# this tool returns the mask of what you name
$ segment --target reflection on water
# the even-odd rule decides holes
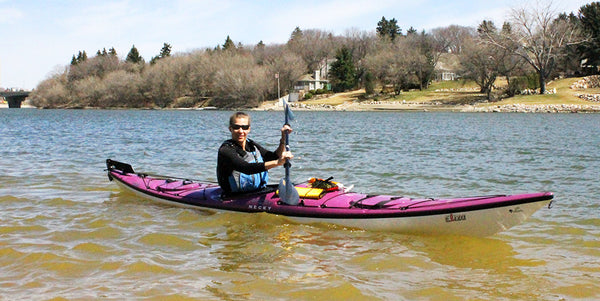
[[[0,143],[5,147],[0,164],[0,296],[7,299],[141,299],[254,300],[258,299],[443,300],[555,300],[598,299],[600,295],[600,223],[596,192],[600,145],[600,115],[571,115],[297,112],[291,142],[296,157],[291,170],[296,181],[329,176],[360,191],[422,197],[437,197],[550,190],[556,193],[554,209],[542,209],[523,225],[492,237],[414,236],[362,231],[324,224],[309,225],[292,223],[285,218],[263,214],[216,213],[158,205],[119,191],[103,172],[106,157],[130,162],[140,171],[215,181],[216,148],[227,135],[226,120],[230,112],[1,110]],[[282,120],[280,112],[253,112],[253,137],[269,148],[275,147]],[[274,170],[270,178],[275,181],[283,176],[283,170]]]

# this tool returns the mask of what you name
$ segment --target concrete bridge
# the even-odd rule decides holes
[[[8,103],[9,108],[19,108],[21,107],[21,103],[29,96],[30,92],[31,91],[0,91],[0,96],[5,98]]]

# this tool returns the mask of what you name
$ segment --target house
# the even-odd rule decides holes
[[[445,53],[441,55],[439,60],[435,67],[436,77],[436,81],[447,81],[456,80],[461,77],[456,73],[459,69],[460,64],[457,55],[450,53]]]
[[[297,92],[307,92],[312,90],[323,89],[328,89],[329,81],[321,78],[321,70],[315,70],[313,74],[306,74],[301,77],[297,81],[294,86],[294,90]]]

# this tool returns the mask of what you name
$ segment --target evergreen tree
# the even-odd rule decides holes
[[[288,43],[292,43],[295,41],[297,41],[302,38],[303,34],[302,30],[297,26],[292,33],[288,42]]]
[[[367,72],[365,76],[365,89],[366,95],[373,95],[375,90],[375,79],[374,75],[370,72]]]
[[[171,56],[171,45],[167,43],[164,43],[159,55],[152,58],[150,62],[151,65],[153,65],[160,59]]]
[[[171,52],[172,46],[169,44],[168,43],[164,43],[162,48],[160,54],[159,53],[160,58],[163,58],[171,56]]]
[[[115,47],[111,47],[108,52],[109,55],[112,56],[117,57],[117,53],[115,49],[113,48]]]
[[[106,57],[108,54],[106,50],[106,48],[102,48],[104,49],[102,51],[98,50],[96,54],[96,56],[101,57]]]
[[[83,51],[79,51],[77,58],[77,62],[79,63],[83,62],[87,60],[87,55],[85,51],[85,50]]]
[[[223,50],[232,50],[236,49],[236,47],[234,43],[230,37],[229,35],[228,35],[224,44],[223,45]]]
[[[386,20],[386,19],[387,18],[383,17],[382,18],[377,24],[377,28],[376,29],[378,36],[388,38],[392,41],[394,41],[397,37],[402,35],[402,31],[400,27],[398,26],[397,21],[394,17],[390,20]]]
[[[336,61],[332,63],[331,68],[330,74],[332,78],[332,87],[334,92],[340,92],[348,90],[354,88],[356,85],[356,70],[354,65],[352,53],[351,53],[350,49],[345,46],[338,50],[335,57]]]
[[[581,49],[584,58],[587,59],[587,65],[596,67],[600,66],[600,2],[595,2],[582,6],[579,11],[579,18],[582,30],[589,37],[588,41],[584,42]]]
[[[126,58],[126,62],[134,63],[135,64],[144,62],[144,60],[140,55],[134,44],[131,49]]]

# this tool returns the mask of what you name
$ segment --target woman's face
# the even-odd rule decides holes
[[[234,123],[228,127],[231,133],[232,140],[241,145],[243,145],[245,142],[250,131],[250,127],[249,120],[247,117],[238,117],[240,118],[236,118]]]

